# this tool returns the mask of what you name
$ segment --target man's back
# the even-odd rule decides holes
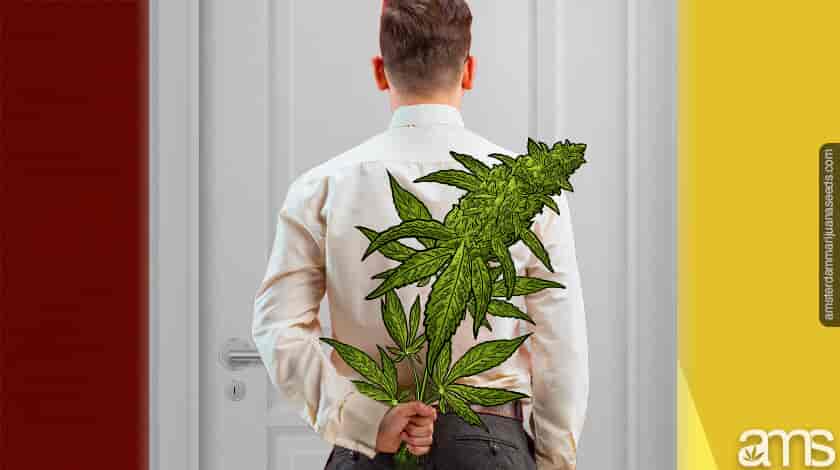
[[[274,250],[255,302],[254,337],[276,386],[305,405],[300,414],[329,441],[372,456],[372,426],[384,414],[386,406],[358,394],[349,380],[361,378],[334,352],[327,360],[318,344],[308,344],[322,335],[318,319],[320,302],[324,295],[328,297],[333,338],[378,357],[377,345],[389,346],[393,344],[381,320],[380,299],[366,300],[365,296],[382,282],[371,277],[398,264],[378,254],[361,259],[370,242],[357,227],[381,231],[401,222],[394,207],[390,178],[422,200],[435,219],[442,220],[464,191],[443,184],[413,181],[436,170],[461,168],[449,151],[470,155],[490,166],[500,163],[488,154],[516,155],[467,130],[457,109],[448,105],[427,104],[398,107],[387,130],[358,146],[305,172],[293,181],[280,213]],[[509,247],[517,274],[551,278],[568,286],[558,292],[515,297],[509,301],[535,318],[536,326],[518,319],[488,316],[492,331],[481,327],[478,338],[473,337],[471,320],[462,322],[452,341],[453,362],[475,343],[492,339],[511,339],[531,330],[537,334],[503,364],[460,381],[465,384],[518,391],[534,397],[522,399],[523,428],[532,439],[538,433],[546,442],[538,442],[538,452],[545,463],[572,462],[582,420],[588,384],[586,377],[586,344],[582,297],[565,195],[555,198],[562,213],[555,215],[546,211],[536,217],[532,229],[542,238],[555,263],[555,272],[549,273],[522,243]],[[418,296],[425,302],[432,283],[406,286],[395,291],[406,307]],[[407,360],[397,363],[401,386],[413,388],[412,373]],[[532,422],[534,404],[541,411]],[[403,243],[421,249],[413,239]],[[533,377],[533,369],[542,372]]]
[[[415,179],[437,170],[463,168],[449,155],[450,151],[469,154],[489,165],[499,162],[486,156],[493,153],[512,153],[465,129],[457,109],[442,105],[419,105],[397,109],[387,131],[304,174],[302,178],[313,197],[310,204],[322,205],[319,211],[324,218],[325,230],[323,234],[326,275],[326,294],[329,300],[333,335],[337,340],[353,344],[374,357],[378,356],[376,345],[392,345],[380,316],[379,299],[365,301],[365,296],[382,282],[372,276],[398,264],[380,255],[370,256],[362,262],[361,257],[370,242],[356,227],[360,226],[380,231],[401,222],[392,202],[389,173],[401,187],[408,189],[427,206],[435,219],[442,220],[463,191],[449,186],[429,182],[413,183]],[[483,374],[465,379],[464,383],[507,388],[530,394],[530,365],[524,348],[502,365]],[[519,319],[491,317],[492,332],[482,327],[477,341],[473,336],[471,322],[463,322],[453,340],[453,362],[478,341],[490,339],[510,339],[519,335]],[[418,295],[425,301],[431,288],[430,283],[420,287],[412,285],[395,290],[404,305],[409,306]],[[510,247],[520,275],[531,254],[522,245]],[[398,368],[401,385],[412,386],[411,372],[407,362],[399,362]],[[356,373],[333,352],[332,359],[340,374],[357,377]],[[422,249],[413,239],[404,244]]]

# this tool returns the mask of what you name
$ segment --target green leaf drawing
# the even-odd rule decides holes
[[[433,220],[418,220],[406,221],[387,229],[379,234],[375,240],[371,243],[363,255],[362,260],[385,245],[393,241],[405,238],[431,238],[437,240],[448,240],[453,238],[457,235],[453,231],[437,221]]]
[[[421,318],[421,309],[420,296],[418,295],[412,305],[410,309],[409,334],[409,338],[415,338],[418,330]]]
[[[384,301],[381,302],[381,310],[383,322],[389,334],[394,342],[398,345],[401,350],[405,350],[408,339],[408,327],[404,310],[399,298],[393,290],[390,290],[386,293]]]
[[[513,295],[516,278],[515,267],[510,253],[500,238],[493,238],[491,241],[491,248],[494,254],[499,260],[502,266],[503,284],[505,287],[505,292],[504,296],[509,299]]]
[[[424,219],[431,220],[432,216],[429,210],[423,202],[408,190],[404,189],[390,172],[387,172],[392,192],[392,200],[400,218],[404,221],[416,219]],[[436,240],[427,238],[418,238],[418,241],[423,244],[426,248],[430,248],[434,246]]]
[[[415,338],[414,342],[409,346],[408,351],[409,352],[413,352],[415,353],[421,349],[423,344],[425,343],[426,339],[425,333],[422,334]]]
[[[516,162],[517,161],[513,158],[509,156],[503,154],[493,153],[494,154],[489,154],[489,157],[494,158],[501,161],[505,166],[511,167],[515,166]]]
[[[480,387],[463,384],[453,383],[446,386],[448,392],[455,393],[465,401],[471,404],[478,404],[484,406],[494,406],[503,404],[517,399],[529,397],[529,395],[522,393],[498,388],[486,387]]]
[[[532,333],[529,333],[510,340],[491,340],[480,343],[472,347],[461,356],[451,368],[445,380],[446,383],[451,383],[459,378],[478,374],[497,366],[509,358],[515,351]]]
[[[398,379],[397,371],[394,363],[390,357],[382,347],[377,345],[380,353],[380,358],[382,366],[383,375],[385,379],[384,388],[389,394],[392,397],[397,397]]]
[[[496,299],[492,299],[488,306],[488,314],[499,317],[518,318],[533,324],[536,324],[531,317],[514,305],[508,302]]]
[[[409,191],[403,188],[393,176],[390,172],[386,172],[389,178],[394,204],[399,216],[402,220],[423,219],[433,219],[429,210],[422,201]]]
[[[534,232],[527,228],[520,231],[522,241],[530,250],[542,263],[549,272],[554,272],[549,256],[543,244]]]
[[[473,333],[474,339],[477,339],[481,326],[486,327],[490,331],[492,331],[492,326],[487,318],[487,309],[483,312],[479,314],[477,311],[475,296],[471,296],[467,305],[467,309],[473,321]]]
[[[376,274],[371,277],[373,279],[386,279],[398,269],[399,268],[391,268]]]
[[[489,269],[489,276],[491,281],[494,282],[497,280],[502,273],[503,269],[501,266],[491,266]]]
[[[446,377],[449,371],[449,367],[451,362],[451,342],[447,341],[443,346],[435,361],[434,370],[432,375],[434,383],[438,386],[438,390],[442,389],[446,383]]]
[[[334,347],[343,360],[366,380],[353,380],[359,391],[372,399],[393,405],[415,399],[438,404],[442,413],[453,412],[470,425],[486,427],[470,405],[495,406],[529,396],[519,392],[457,383],[459,379],[476,375],[500,365],[512,355],[532,333],[515,338],[477,342],[453,363],[452,340],[468,311],[472,319],[473,337],[477,339],[481,326],[493,331],[488,316],[519,319],[534,324],[534,320],[510,301],[512,297],[533,294],[548,288],[566,288],[564,284],[553,280],[517,275],[510,248],[520,240],[549,272],[555,272],[548,250],[532,227],[535,219],[546,208],[560,215],[560,207],[555,197],[573,189],[570,178],[585,161],[586,144],[560,141],[550,147],[545,143],[528,138],[526,154],[514,157],[498,153],[488,155],[499,162],[491,166],[469,155],[451,151],[449,156],[465,169],[442,169],[414,179],[413,183],[433,183],[447,185],[464,191],[441,221],[436,220],[426,204],[414,193],[399,183],[395,175],[386,170],[394,208],[401,222],[378,231],[368,227],[356,226],[369,242],[362,256],[362,261],[375,252],[400,264],[371,276],[382,282],[366,296],[367,300],[380,299],[381,318],[394,345],[377,345],[380,357],[379,364],[363,351],[330,338],[320,338]],[[418,288],[431,284],[427,300],[422,305],[419,295],[415,298],[407,315],[396,290],[415,284]],[[412,374],[415,387],[400,389],[396,364],[404,361]],[[398,461],[417,469],[417,461],[403,444],[395,456]],[[424,248],[416,249],[403,243],[403,239],[416,239]],[[424,362],[421,352],[427,346]],[[420,322],[426,329],[419,333]]]
[[[398,363],[404,359],[405,358],[405,354],[404,353],[400,348],[391,346],[386,346],[386,350],[393,355],[394,362]]]
[[[544,279],[525,276],[520,276],[515,278],[515,284],[513,290],[513,295],[516,296],[532,294],[547,288],[566,288],[563,284],[558,282]],[[494,284],[492,294],[493,297],[507,297],[507,285],[501,281],[496,281]]]
[[[486,426],[475,412],[469,407],[467,403],[456,394],[451,393],[446,395],[446,399],[447,403],[457,415],[461,417],[463,420],[472,425],[482,427],[485,431],[489,431]]]
[[[400,403],[404,403],[412,400],[412,396],[411,391],[412,390],[406,389],[400,391],[398,396],[398,400]]]
[[[416,253],[416,250],[397,241],[393,241],[379,248],[379,251],[386,257],[398,261],[405,261]],[[373,241],[378,237],[379,233],[374,230],[361,226],[355,227],[362,232],[367,237],[369,241]]]
[[[432,362],[444,342],[453,335],[457,327],[464,318],[467,300],[470,290],[469,264],[466,254],[466,248],[463,242],[456,251],[450,262],[440,277],[433,283],[431,292],[426,306],[424,324],[427,337],[430,341],[428,360]]]
[[[377,401],[392,404],[393,399],[384,389],[371,383],[359,380],[351,380],[355,385],[358,391],[363,394]]]
[[[424,182],[434,182],[456,187],[469,191],[476,191],[480,187],[481,181],[475,176],[467,172],[459,170],[440,170],[414,180],[415,183]]]
[[[388,278],[373,291],[367,295],[366,299],[370,300],[378,297],[393,289],[405,286],[413,283],[435,273],[438,269],[452,257],[454,251],[450,248],[434,248],[418,252],[410,258],[406,260],[391,273]]]
[[[365,352],[353,346],[338,341],[332,338],[325,337],[321,337],[320,340],[328,344],[334,348],[342,359],[352,368],[369,381],[383,389],[388,390],[387,379],[373,358],[372,358]]]
[[[478,257],[471,259],[471,282],[472,292],[475,298],[476,316],[481,315],[486,312],[487,307],[491,299],[492,289],[490,278],[490,273],[485,261]]]
[[[462,154],[452,151],[450,155],[481,180],[485,179],[489,175],[490,169],[487,165],[471,156],[470,155]]]
[[[560,214],[560,210],[555,200],[548,195],[542,194],[538,196],[538,200],[542,203],[548,207],[557,214]]]

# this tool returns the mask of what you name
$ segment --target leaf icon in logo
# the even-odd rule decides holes
[[[743,460],[750,462],[756,462],[762,459],[764,455],[764,451],[759,449],[758,445],[753,445],[742,448],[741,452],[743,453]]]

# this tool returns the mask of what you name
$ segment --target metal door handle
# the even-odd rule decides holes
[[[226,368],[230,370],[239,370],[248,367],[262,365],[262,359],[259,353],[248,341],[238,338],[232,338],[224,343],[219,353],[219,362]]]

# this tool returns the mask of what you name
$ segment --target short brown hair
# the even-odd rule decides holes
[[[460,73],[470,50],[472,14],[465,0],[384,0],[380,28],[380,46],[384,64],[394,88],[408,93],[422,96],[457,85]]]

